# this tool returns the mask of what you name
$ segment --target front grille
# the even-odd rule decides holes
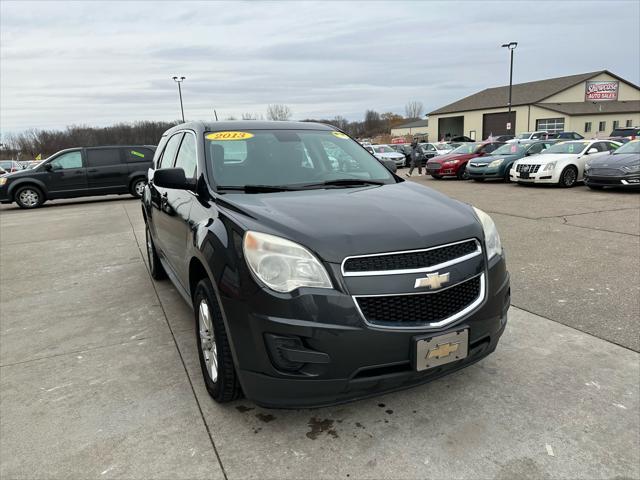
[[[368,323],[382,326],[409,327],[440,322],[449,318],[460,312],[478,299],[481,293],[481,276],[477,276],[471,279],[449,288],[433,293],[368,297],[355,297],[364,318]]]
[[[430,170],[440,170],[441,168],[441,164],[439,163],[428,163],[427,165],[427,169]]]
[[[488,165],[485,163],[478,163],[470,162],[470,166],[480,168],[485,167]]]
[[[522,172],[537,173],[540,167],[540,165],[520,164],[518,164],[516,168],[517,172]]]
[[[623,173],[620,170],[611,168],[592,168],[592,169],[588,171],[588,175],[591,176],[619,176]]]
[[[455,259],[478,251],[478,244],[476,240],[468,240],[463,242],[432,249],[428,250],[360,257],[348,258],[344,263],[344,273],[355,272],[371,272],[382,271],[419,269],[429,267],[450,261]]]

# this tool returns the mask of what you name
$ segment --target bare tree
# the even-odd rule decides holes
[[[291,109],[287,105],[281,104],[270,104],[267,109],[267,120],[289,120],[292,114]]]
[[[264,116],[262,115],[263,114],[246,112],[242,114],[242,120],[264,120]]]
[[[421,118],[424,108],[423,103],[419,101],[409,101],[405,106],[405,113],[407,118]]]

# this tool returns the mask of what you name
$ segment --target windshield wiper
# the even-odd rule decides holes
[[[374,185],[383,185],[386,183],[381,181],[353,178],[347,178],[343,179],[339,179],[329,180],[323,182],[317,183],[307,184],[302,187],[306,188],[318,187],[327,186],[347,186]]]
[[[299,188],[282,185],[219,185],[215,188],[219,191],[224,190],[241,191],[247,193],[268,193],[273,192],[292,191],[299,190]]]

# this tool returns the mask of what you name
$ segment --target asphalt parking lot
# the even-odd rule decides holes
[[[495,353],[472,367],[421,387],[340,406],[311,410],[265,410],[244,399],[222,406],[211,401],[203,386],[196,354],[193,316],[169,282],[153,282],[147,272],[144,255],[144,232],[139,202],[125,197],[53,202],[38,210],[24,212],[11,205],[0,208],[0,478],[411,478],[640,478],[639,328],[640,305],[640,196],[624,192],[592,192],[583,187],[566,190],[487,183],[481,184],[416,177],[419,181],[490,212],[499,227],[512,276],[513,305],[507,329]]]

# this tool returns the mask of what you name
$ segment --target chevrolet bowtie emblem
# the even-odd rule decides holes
[[[449,272],[442,274],[436,273],[427,274],[426,278],[420,278],[415,280],[414,288],[427,287],[431,289],[437,289],[441,287],[444,283],[448,283],[450,279],[450,274]]]
[[[441,358],[446,357],[455,352],[458,351],[459,346],[459,342],[454,343],[447,343],[435,346],[437,347],[429,351],[426,357],[427,359],[434,358]]]

